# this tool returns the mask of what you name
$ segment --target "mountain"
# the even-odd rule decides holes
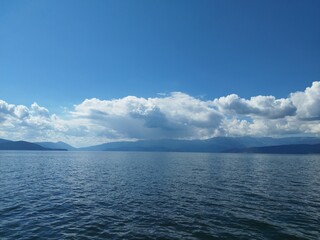
[[[58,142],[33,142],[36,144],[41,146],[45,148],[56,149],[65,149],[69,151],[73,151],[77,149],[76,148],[66,143],[60,141]]]
[[[235,149],[224,152],[241,153],[258,153],[279,154],[316,154],[320,153],[320,144],[293,144],[289,145],[283,145],[273,146],[255,147],[240,149]]]
[[[102,144],[78,149],[78,150],[89,151],[158,151],[165,152],[163,151],[172,152],[225,152],[231,149],[242,149],[254,147],[261,147],[279,145],[302,144],[320,144],[320,138],[310,137],[279,138],[263,137],[264,138],[248,137],[216,137],[205,140],[174,140],[170,139],[154,140],[143,140],[132,142],[115,142]]]
[[[3,139],[0,138],[0,143],[9,142],[9,140]]]
[[[216,137],[211,139],[201,140],[175,140],[171,139],[153,140],[143,140],[132,142],[116,142],[108,143],[82,148],[75,148],[72,146],[63,142],[38,142],[32,143],[24,141],[12,141],[4,139],[0,139],[0,150],[58,150],[81,151],[142,151],[175,152],[211,152],[215,153],[224,152],[238,152],[277,153],[303,153],[316,152],[320,143],[320,138],[312,137],[274,138],[268,137],[256,138],[258,137]]]
[[[35,150],[44,151],[57,150],[61,151],[66,149],[52,149],[43,147],[37,144],[24,141],[3,141],[5,142],[0,142],[0,150]]]
[[[218,152],[222,149],[225,149],[222,147],[229,144],[224,143],[224,139],[206,140],[181,140],[163,139],[161,140],[143,140],[132,142],[115,142],[98,145],[79,149],[81,150],[92,151],[152,151],[171,152],[175,151],[176,152]],[[244,145],[238,145],[242,147]],[[232,139],[228,141],[233,141]]]

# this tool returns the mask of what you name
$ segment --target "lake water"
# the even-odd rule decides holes
[[[320,239],[320,155],[286,155],[179,153],[108,152],[2,152],[0,154],[0,239],[282,239]]]

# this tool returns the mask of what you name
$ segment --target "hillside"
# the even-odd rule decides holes
[[[45,148],[56,149],[65,149],[69,151],[73,151],[77,149],[76,148],[66,143],[59,141],[61,142],[33,142],[36,144],[41,146]]]
[[[89,147],[77,149],[84,151],[145,151],[178,152],[225,152],[231,149],[243,149],[257,147],[276,146],[280,145],[301,144],[320,144],[320,138],[306,137],[282,138],[274,138],[266,137],[262,138],[248,137],[218,137],[205,140],[172,140],[168,139],[158,140],[144,140],[132,142],[117,142],[107,143]]]
[[[5,142],[0,142],[0,150],[30,150],[45,151],[49,151],[53,150],[60,151],[64,151],[67,149],[52,149],[43,147],[37,144],[32,143],[24,141],[3,141]]]

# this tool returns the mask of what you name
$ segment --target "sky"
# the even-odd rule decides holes
[[[316,0],[300,1],[292,0],[272,1],[239,0],[159,1],[137,0],[133,1],[71,0],[32,0],[28,1],[2,0],[0,4],[0,138],[35,141],[64,141],[77,146],[83,146],[112,141],[164,138],[191,139],[203,139],[216,136],[290,136],[295,135],[320,136],[320,2]]]

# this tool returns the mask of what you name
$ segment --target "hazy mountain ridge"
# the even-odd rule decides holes
[[[63,151],[67,149],[58,149],[46,148],[34,143],[29,142],[25,141],[13,141],[5,140],[0,142],[0,150],[28,150],[47,151],[53,151],[51,150],[59,151]],[[2,138],[1,140],[3,140]]]
[[[256,147],[262,147],[287,145],[298,144],[320,144],[320,138],[312,137],[302,137],[280,138],[263,137],[259,138],[253,137],[217,137],[205,140],[174,140],[170,139],[156,140],[143,140],[132,142],[115,142],[102,144],[78,149],[84,151],[149,151],[178,152],[211,152],[215,153],[222,152],[226,152],[230,151]]]
[[[0,145],[2,143],[9,142],[9,140],[3,139],[0,138]]]
[[[133,142],[114,142],[80,148],[76,148],[64,142],[34,142],[34,143],[23,141],[12,141],[4,139],[0,139],[0,150],[57,150],[80,151],[136,151],[159,152],[204,152],[221,153],[225,152],[234,153],[314,153],[320,153],[320,138],[314,137],[289,137],[285,138],[257,137],[216,137],[211,139],[201,140],[176,140],[172,139],[150,140],[141,140]]]
[[[69,151],[72,151],[78,149],[64,142],[60,141],[58,142],[35,142],[33,143],[41,146],[45,148],[56,149],[65,149]]]

